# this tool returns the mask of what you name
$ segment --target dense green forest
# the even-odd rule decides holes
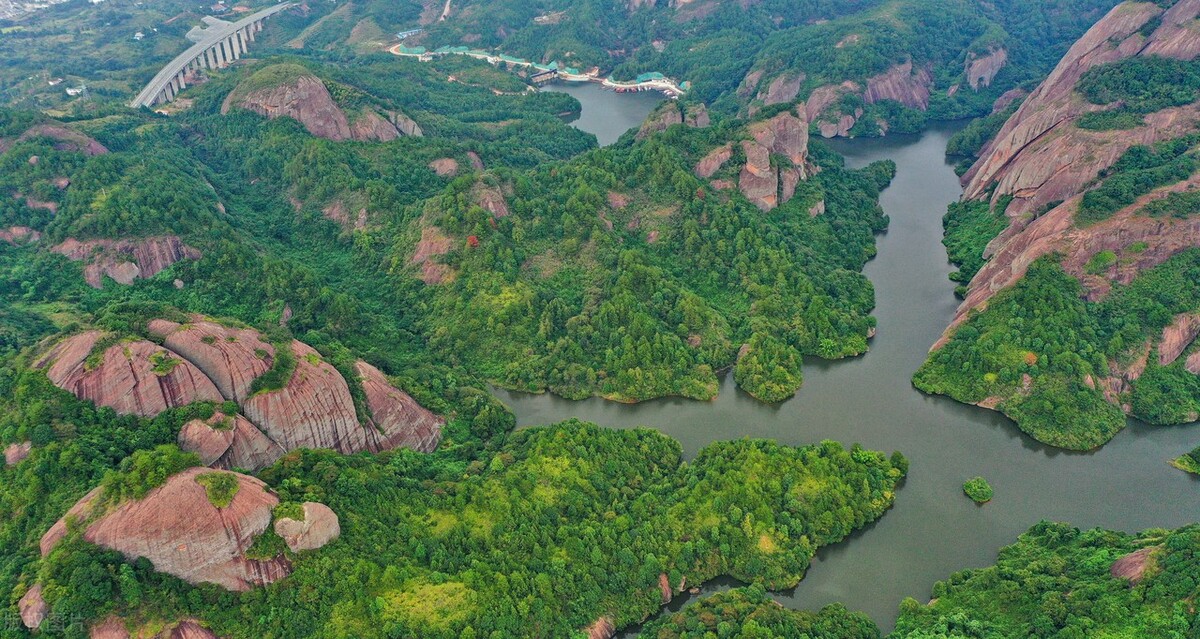
[[[1110,372],[1140,356],[1138,349],[1171,322],[1175,315],[1200,307],[1200,292],[1195,279],[1200,276],[1200,251],[1191,248],[1146,271],[1127,286],[1117,286],[1100,302],[1085,302],[1080,285],[1049,256],[1033,263],[1023,279],[995,296],[984,311],[974,314],[956,330],[948,344],[933,353],[914,376],[914,385],[926,392],[945,394],[967,403],[990,401],[1039,441],[1066,448],[1089,449],[1103,444],[1125,425],[1123,411],[1105,398],[1102,387]],[[1165,368],[1149,365],[1145,374],[1133,383],[1132,414],[1152,423],[1167,424],[1188,421],[1198,406],[1200,387],[1180,360]]]
[[[768,596],[761,587],[751,586],[712,595],[690,604],[678,612],[664,615],[644,627],[639,635],[643,639],[706,639],[710,637],[737,637],[747,639],[789,638],[832,639],[877,639],[880,631],[871,620],[861,613],[851,612],[839,604],[830,605],[817,612],[798,611],[785,609]]]
[[[1083,531],[1061,524],[1043,522],[1033,527],[1013,545],[1002,549],[995,566],[960,572],[935,585],[929,605],[908,598],[902,605],[895,632],[888,636],[897,639],[1024,637],[1157,637],[1182,639],[1195,636],[1199,626],[1193,601],[1197,594],[1196,574],[1200,566],[1200,532],[1194,525],[1176,530],[1148,530],[1136,535],[1100,530]]]

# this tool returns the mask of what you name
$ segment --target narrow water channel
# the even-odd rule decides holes
[[[888,157],[897,163],[897,176],[880,200],[891,226],[878,240],[878,255],[864,270],[876,288],[878,332],[864,357],[839,362],[805,361],[804,386],[793,399],[776,406],[763,405],[735,388],[731,375],[723,378],[719,397],[711,402],[665,399],[630,406],[596,399],[574,402],[553,396],[496,392],[516,414],[520,426],[551,423],[573,417],[616,428],[652,427],[680,440],[688,457],[710,442],[748,436],[799,445],[830,439],[884,451],[900,450],[910,459],[910,473],[890,513],[844,542],[820,551],[805,579],[795,590],[775,594],[787,607],[814,609],[835,601],[869,614],[886,632],[892,629],[900,601],[908,596],[927,602],[933,583],[959,570],[992,564],[999,549],[1041,518],[1132,532],[1151,527],[1176,527],[1200,520],[1200,479],[1169,467],[1168,461],[1200,443],[1200,426],[1152,427],[1133,421],[1108,445],[1093,453],[1071,453],[1037,444],[998,413],[918,393],[909,380],[957,307],[941,237],[941,219],[947,204],[961,195],[957,179],[943,152],[954,125],[941,125],[921,135],[834,143],[853,167]],[[978,474],[989,479],[997,495],[991,503],[978,507],[961,493],[962,482]],[[708,584],[705,591],[727,587],[728,581]]]

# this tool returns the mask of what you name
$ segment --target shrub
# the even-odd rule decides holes
[[[979,504],[987,503],[993,498],[994,494],[993,489],[987,481],[982,477],[978,476],[967,481],[963,484],[963,492],[974,501]]]

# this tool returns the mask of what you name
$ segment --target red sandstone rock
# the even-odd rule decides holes
[[[41,555],[44,559],[68,533],[68,526],[85,524],[92,515],[97,500],[102,490],[98,487],[90,491],[82,498],[41,537],[39,546]]]
[[[182,622],[172,629],[166,639],[219,639],[213,632],[194,621],[188,620]]]
[[[41,234],[37,231],[29,227],[16,225],[5,229],[0,229],[0,241],[15,245],[23,244],[40,240]]]
[[[19,136],[18,141],[22,141],[39,137],[44,137],[53,139],[58,143],[54,145],[56,150],[81,152],[89,156],[94,156],[108,153],[108,149],[95,140],[79,132],[57,123],[48,123],[34,126],[27,130]]]
[[[84,260],[84,278],[93,288],[101,288],[106,275],[119,283],[128,285],[138,278],[149,278],[183,259],[199,259],[203,256],[199,251],[186,245],[177,236],[161,236],[130,240],[96,240],[80,241],[69,238],[51,250],[76,261]]]
[[[299,521],[288,518],[281,518],[276,521],[274,527],[275,531],[285,542],[293,552],[298,552],[318,549],[340,537],[340,525],[337,515],[324,504],[310,502],[303,503],[304,521]]]
[[[34,584],[21,599],[18,604],[19,613],[22,621],[26,628],[33,630],[39,628],[49,612],[49,607],[42,595],[42,584]]]
[[[1006,49],[1001,48],[990,51],[987,55],[978,57],[970,56],[967,63],[966,72],[969,86],[976,91],[980,86],[988,87],[996,75],[1006,64],[1008,57]]]
[[[473,199],[479,206],[491,213],[494,218],[500,218],[507,217],[510,213],[504,195],[498,188],[478,183],[473,189]]]
[[[171,351],[144,340],[139,340],[115,344],[106,349],[95,368],[90,368],[85,361],[101,334],[95,330],[65,338],[38,362],[38,367],[47,368],[47,375],[53,383],[81,398],[114,409],[117,413],[151,417],[169,408],[175,408],[199,401],[222,401],[221,395],[208,377],[192,364]]]
[[[271,465],[288,451],[263,433],[242,415],[227,416],[217,411],[209,420],[193,420],[184,425],[178,436],[178,444],[183,451],[198,453],[204,466],[226,470],[243,469],[253,472]]]
[[[673,597],[673,592],[668,577],[665,573],[661,573],[659,577],[659,584],[662,600],[662,604],[665,605],[669,603]]]
[[[32,442],[25,442],[11,444],[5,448],[4,452],[5,466],[11,466],[16,465],[28,457],[32,449]]]
[[[885,99],[897,101],[910,108],[925,110],[928,106],[932,77],[928,69],[923,67],[914,70],[911,61],[891,67],[887,72],[868,79],[864,98],[867,103],[874,103]]]
[[[339,199],[332,202],[322,209],[322,213],[324,217],[336,223],[344,229],[349,230],[351,229],[358,230],[366,229],[368,218],[367,208],[361,207],[357,212],[352,214],[347,208],[346,203]]]
[[[612,621],[609,617],[605,616],[598,619],[590,626],[584,630],[589,639],[610,639],[615,635],[616,631]]]
[[[256,394],[242,403],[244,414],[270,438],[287,450],[306,448],[318,449],[327,448],[346,454],[367,450],[367,430],[358,424],[352,397],[346,382],[332,365],[322,360],[316,350],[298,341],[293,341],[291,345],[296,358],[296,368],[289,382],[282,389]]]
[[[806,77],[803,73],[795,74],[786,72],[774,78],[765,91],[760,91],[757,98],[767,105],[771,105],[789,102],[795,99],[799,93],[800,88]]]
[[[365,141],[379,141],[384,142],[393,140],[401,137],[401,133],[393,123],[369,107],[363,109],[358,118],[349,125],[349,137],[354,140]]]
[[[421,238],[409,263],[421,267],[420,279],[428,285],[440,284],[448,280],[452,275],[450,267],[437,262],[434,258],[449,253],[453,241],[448,237],[436,226],[424,226],[422,230]]]
[[[168,573],[192,583],[213,583],[231,590],[242,591],[279,580],[290,574],[290,565],[283,557],[268,561],[249,560],[243,555],[255,538],[267,529],[278,499],[267,490],[265,484],[251,477],[234,474],[240,486],[228,507],[217,509],[208,499],[206,489],[195,480],[205,473],[225,472],[193,467],[175,475],[141,499],[123,503],[100,517],[87,527],[83,537],[88,541],[122,553],[131,560],[141,557],[149,559],[158,571]]]
[[[704,104],[699,104],[687,106],[684,116],[684,124],[691,128],[705,128],[711,125],[711,119]]]
[[[242,402],[248,398],[253,380],[271,369],[275,348],[253,329],[230,327],[197,315],[184,325],[161,319],[152,320],[147,326],[151,334],[163,339],[163,345],[185,358],[210,378],[225,399]]]
[[[368,432],[368,443],[373,451],[386,450],[401,447],[409,448],[423,452],[433,452],[440,441],[444,420],[421,406],[409,395],[393,387],[381,371],[365,362],[358,361],[355,368],[362,380],[373,429]]]
[[[124,623],[119,617],[114,616],[110,616],[89,628],[89,639],[130,639],[130,635]]]
[[[1159,352],[1159,366],[1165,366],[1173,363],[1200,333],[1200,313],[1184,313],[1176,316],[1173,323],[1163,329],[1161,339],[1158,346]]]
[[[708,179],[719,170],[730,158],[732,154],[732,148],[731,144],[727,143],[714,149],[698,162],[694,168],[694,172],[697,177],[704,179]]]
[[[1159,548],[1155,546],[1140,549],[1124,556],[1115,561],[1110,569],[1110,574],[1115,578],[1124,579],[1135,585],[1143,578],[1151,555]]]
[[[352,135],[347,117],[334,101],[324,83],[314,75],[301,75],[291,82],[268,88],[256,90],[235,99],[237,92],[231,92],[220,109],[223,114],[228,112],[233,105],[253,111],[269,118],[290,117],[300,122],[312,135],[336,141],[351,139]]]
[[[455,175],[458,171],[458,162],[451,158],[440,158],[430,162],[428,166],[440,177],[445,177]]]
[[[747,161],[739,175],[739,190],[762,211],[769,211],[790,199],[799,181],[807,177],[808,124],[803,118],[792,112],[784,112],[764,121],[752,123],[747,129],[753,140],[741,142]],[[782,155],[791,166],[786,166],[781,170],[771,166],[770,154]]]
[[[485,170],[485,166],[480,156],[475,151],[468,151],[466,154],[470,163],[471,163],[473,170],[477,172],[481,172]]]
[[[636,139],[640,140],[656,133],[664,131],[670,127],[684,122],[683,114],[678,104],[672,101],[667,101],[653,111],[644,121],[636,135]]]
[[[747,161],[739,175],[738,188],[755,206],[764,211],[773,210],[778,204],[778,176],[776,171],[770,164],[768,149],[753,141],[743,141],[742,145]]]

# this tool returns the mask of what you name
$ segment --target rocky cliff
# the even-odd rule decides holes
[[[125,621],[118,617],[110,616],[89,628],[88,639],[219,639],[217,635],[194,620],[186,620],[161,628],[161,624],[147,624],[142,627],[137,627],[131,632]]]
[[[1137,213],[1142,206],[1171,192],[1200,187],[1195,178],[1157,189],[1100,223],[1081,227],[1073,219],[1083,192],[1130,147],[1179,137],[1195,130],[1200,121],[1200,104],[1163,109],[1145,116],[1143,125],[1126,130],[1096,131],[1076,127],[1079,116],[1111,107],[1091,104],[1075,91],[1076,84],[1089,69],[1133,56],[1158,55],[1190,60],[1200,54],[1200,0],[1181,0],[1166,11],[1154,3],[1126,2],[1114,8],[1073,45],[1057,66],[1010,117],[964,177],[964,199],[987,200],[994,204],[1008,198],[1009,227],[990,243],[984,257],[990,258],[974,277],[951,329],[998,292],[1021,278],[1033,260],[1055,251],[1065,254],[1064,267],[1082,280],[1093,299],[1103,295],[1114,282],[1127,283],[1141,270],[1158,264],[1182,249],[1200,245],[1199,224],[1193,220],[1151,218]],[[1084,273],[1087,261],[1100,250],[1112,250],[1121,258],[1102,276]],[[1130,251],[1134,243],[1145,243],[1145,250]],[[934,347],[944,344],[950,329]]]
[[[648,116],[639,129],[636,138],[640,140],[656,133],[664,131],[674,125],[682,124],[694,128],[702,128],[710,126],[710,117],[705,106],[701,104],[682,106],[674,101],[665,101]]]
[[[808,178],[812,170],[808,163],[808,125],[803,109],[797,109],[780,113],[768,119],[751,123],[746,129],[747,139],[739,142],[745,162],[737,173],[737,189],[762,211],[770,211],[791,199],[800,181]],[[733,156],[733,145],[729,143],[712,150],[697,162],[692,171],[699,177],[709,179],[723,168]],[[733,185],[724,181],[713,181],[714,188],[729,188]]]
[[[284,517],[277,520],[274,525],[274,530],[284,541],[292,552],[298,552],[318,549],[326,545],[340,536],[340,524],[337,515],[329,508],[323,504],[312,502],[302,503],[303,521]]]
[[[225,469],[240,468],[255,470],[265,467],[289,451],[301,448],[329,448],[345,454],[407,447],[426,452],[436,449],[444,421],[390,384],[381,371],[360,360],[354,368],[365,394],[367,413],[360,424],[348,382],[337,369],[306,344],[293,340],[289,345],[296,364],[291,377],[281,388],[252,393],[253,381],[274,367],[277,348],[254,329],[221,323],[197,315],[185,324],[159,319],[150,321],[147,328],[163,345],[139,339],[114,342],[101,331],[86,331],[60,340],[35,362],[55,384],[78,396],[122,413],[151,417],[163,411],[200,401],[238,403],[243,414],[225,415],[219,412],[209,419],[190,422],[181,430],[178,441],[182,449],[198,453],[208,466]]]
[[[201,252],[185,244],[177,236],[160,236],[135,239],[81,241],[69,238],[51,249],[73,261],[84,261],[84,278],[92,288],[101,288],[106,276],[120,284],[129,285],[135,280],[152,277],[179,261],[186,259],[196,260],[202,257]]]
[[[222,106],[222,114],[234,107],[246,108],[269,118],[290,117],[300,122],[312,135],[332,140],[389,141],[404,135],[422,136],[421,128],[411,118],[399,113],[363,107],[351,117],[338,105],[321,79],[294,65],[274,65],[261,70],[228,95]]]

